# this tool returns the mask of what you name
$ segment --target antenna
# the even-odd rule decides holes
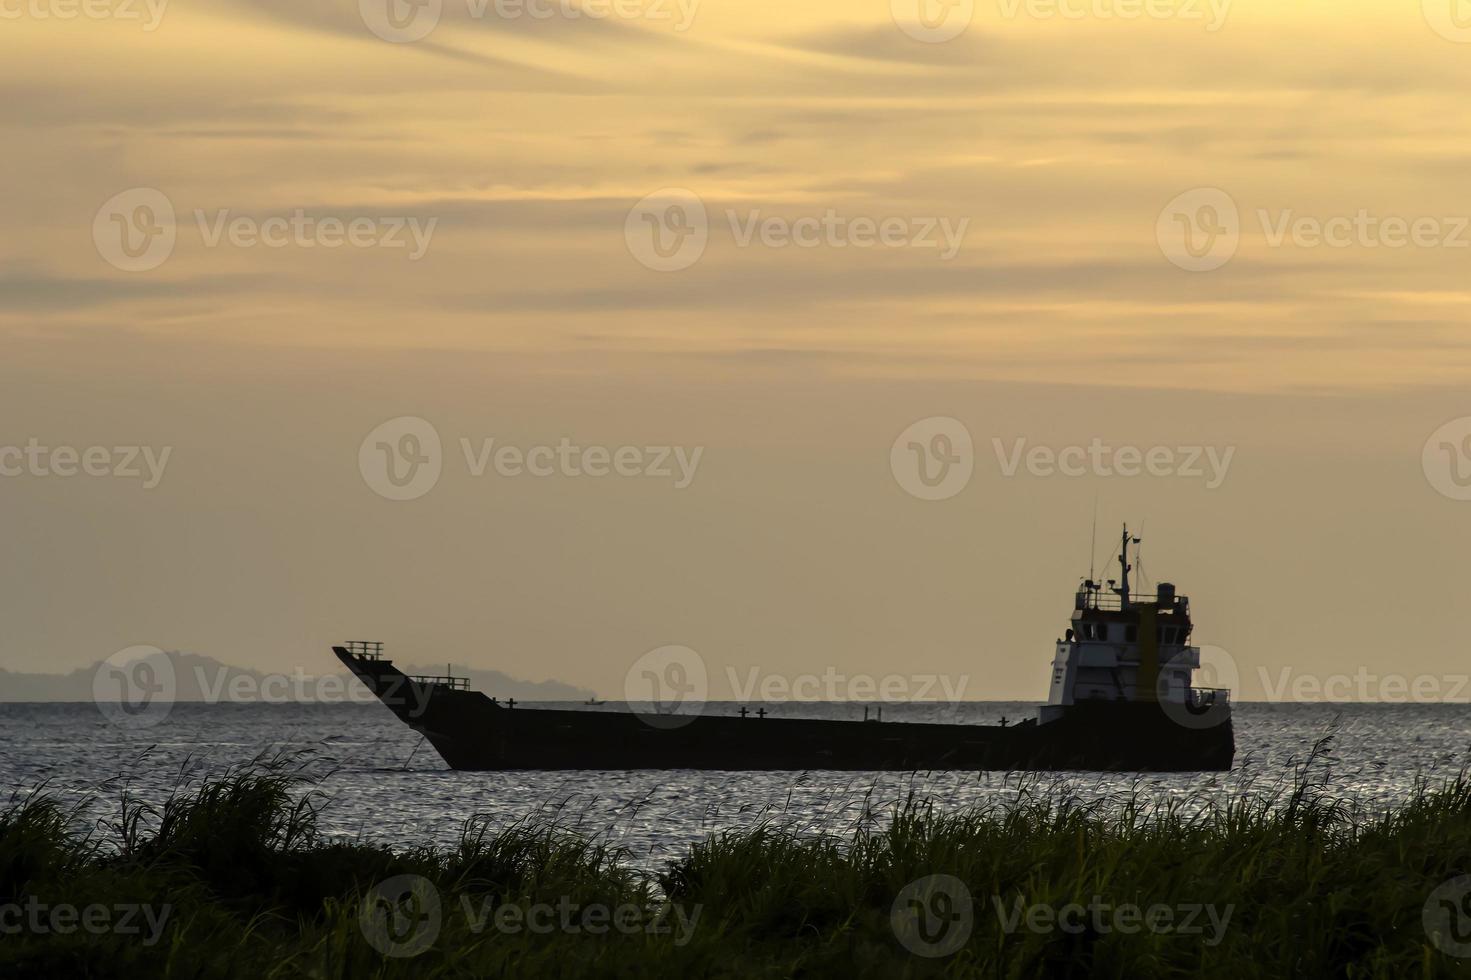
[[[1095,501],[1090,542],[1090,560],[1088,580],[1090,583],[1094,581],[1096,550],[1096,533],[1098,509],[1098,499],[1095,495]]]
[[[1139,580],[1141,588],[1147,586],[1148,580],[1146,576],[1142,562],[1142,544],[1143,528],[1145,524],[1145,520],[1141,519],[1138,535],[1134,539],[1136,546],[1136,561],[1139,573]]]

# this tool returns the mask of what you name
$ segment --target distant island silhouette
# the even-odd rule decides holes
[[[348,673],[312,674],[300,669],[293,673],[271,673],[236,667],[199,654],[167,651],[175,677],[175,702],[311,702],[375,701],[373,695]],[[94,700],[94,678],[103,661],[65,674],[29,673],[0,670],[0,703],[33,702],[86,702]],[[593,691],[555,680],[537,682],[514,678],[502,672],[453,664],[454,674],[469,677],[474,688],[492,695],[529,701],[584,701],[595,696]],[[405,664],[405,672],[412,674],[442,675],[447,665],[443,662],[435,664]]]

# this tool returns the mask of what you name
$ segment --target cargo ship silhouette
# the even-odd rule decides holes
[[[1056,642],[1049,697],[1033,718],[1002,726],[773,717],[758,711],[705,704],[686,714],[518,706],[470,689],[466,677],[405,675],[384,656],[383,643],[352,640],[333,652],[400,720],[423,735],[450,767],[458,770],[679,769],[720,770],[956,770],[1221,771],[1230,769],[1235,751],[1229,692],[1192,686],[1201,653],[1189,643],[1193,627],[1189,599],[1164,582],[1151,594],[1131,594],[1129,550],[1140,543],[1124,527],[1119,550],[1120,578],[1101,585],[1088,576],[1076,592],[1068,629]]]

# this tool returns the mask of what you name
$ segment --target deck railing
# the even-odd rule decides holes
[[[454,690],[470,691],[470,683],[469,678],[446,675],[410,675],[409,680],[415,684],[424,686],[435,685],[444,686]]]
[[[1122,611],[1123,605],[1121,597],[1115,593],[1079,591],[1075,598],[1075,608],[1080,610],[1089,609],[1104,611]],[[1160,598],[1154,593],[1136,593],[1131,595],[1129,600],[1131,605],[1156,605]],[[1188,606],[1188,598],[1182,595],[1176,595],[1175,598]]]
[[[381,660],[383,656],[384,643],[377,641],[347,641],[346,648],[350,654],[363,659],[375,661]]]
[[[1191,687],[1188,692],[1189,703],[1194,707],[1205,708],[1229,703],[1230,692],[1226,689],[1204,688],[1197,688]]]

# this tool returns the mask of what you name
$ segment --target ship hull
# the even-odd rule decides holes
[[[1230,768],[1235,750],[1230,710],[1218,717],[1183,719],[1152,703],[1096,703],[1071,706],[1045,725],[1029,721],[1009,726],[777,718],[713,713],[657,715],[643,713],[511,707],[474,692],[412,681],[386,660],[362,658],[338,646],[333,651],[405,724],[422,733],[449,766],[458,770],[629,770],[633,769],[902,771],[925,770],[1058,771],[1222,771]]]

